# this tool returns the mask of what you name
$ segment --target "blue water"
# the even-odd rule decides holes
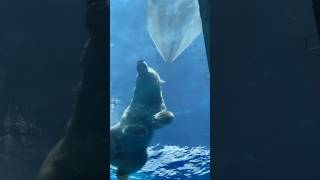
[[[110,87],[112,101],[111,104],[111,125],[119,121],[123,111],[132,98],[136,75],[136,61],[142,59],[146,60],[149,66],[154,68],[166,82],[162,87],[164,98],[167,108],[175,114],[175,118],[173,123],[157,131],[149,149],[149,160],[142,170],[131,176],[130,179],[181,179],[208,180],[210,172],[210,148],[210,90],[209,77],[203,35],[201,35],[172,63],[165,63],[161,57],[149,36],[146,29],[146,0],[110,0],[111,16],[111,32],[110,53],[111,63]],[[115,168],[111,167],[111,179],[114,179]]]
[[[191,147],[167,146],[156,145],[152,146],[148,149],[149,160],[146,164],[140,171],[135,174],[131,175],[130,179],[148,180],[153,179],[153,180],[174,179],[182,179],[180,180],[189,179],[209,179],[210,175],[210,149],[201,146],[189,148]],[[116,169],[115,167],[111,167],[111,179],[116,179],[115,175]]]

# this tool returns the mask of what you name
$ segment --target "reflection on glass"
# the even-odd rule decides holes
[[[116,132],[111,140],[111,150],[118,159],[125,158],[126,160],[132,158],[131,153],[120,154],[132,150],[136,152],[146,145],[147,158],[145,164],[135,172],[130,174],[129,179],[177,179],[210,180],[210,174],[210,88],[204,40],[202,34],[195,36],[195,40],[179,55],[173,63],[166,63],[149,35],[147,25],[148,21],[148,2],[144,0],[110,0],[111,12],[111,65],[110,88],[111,104],[110,108],[111,128],[115,128],[123,117],[125,109],[136,101],[135,96],[144,97],[139,99],[139,103],[134,103],[137,108],[148,109],[147,114],[144,110],[136,119],[129,121],[136,122],[129,126],[124,126],[118,131],[119,137]],[[111,179],[116,180],[118,167],[110,165]],[[159,99],[155,97],[162,97],[166,107],[159,107]],[[117,174],[123,179],[127,179],[123,170]],[[134,92],[139,88],[144,89],[142,94]],[[140,160],[144,158],[141,154],[134,154]],[[159,86],[163,93],[159,96]],[[145,120],[146,124],[136,123]],[[173,118],[166,111],[172,112]],[[146,139],[151,141],[144,145]],[[119,140],[122,145],[117,147]],[[145,108],[145,102],[150,104]],[[152,112],[148,110],[156,109]],[[155,115],[150,118],[150,114]],[[140,117],[149,117],[144,119]],[[150,129],[152,127],[156,130]]]

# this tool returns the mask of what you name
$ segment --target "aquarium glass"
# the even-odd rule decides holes
[[[148,0],[110,0],[110,6],[111,11],[110,20],[111,25],[110,46],[110,95],[111,99],[110,106],[110,127],[116,125],[120,120],[124,110],[130,103],[133,95],[137,73],[137,60],[145,60],[149,66],[159,73],[161,79],[165,81],[162,85],[162,93],[167,108],[174,113],[175,117],[172,123],[162,128],[155,131],[153,138],[148,148],[148,162],[137,172],[129,176],[129,179],[144,179],[153,180],[175,179],[210,180],[210,83],[204,39],[201,29],[201,23],[195,23],[194,32],[199,31],[199,34],[195,33],[186,33],[182,38],[189,39],[189,43],[185,43],[185,50],[181,51],[179,56],[171,63],[164,61],[163,54],[159,53],[159,50],[150,36],[150,21],[155,21],[151,12],[148,13]],[[116,180],[116,167],[110,165],[110,175],[112,180]],[[176,33],[182,33],[179,27],[172,26],[169,32]],[[173,47],[175,42],[170,41],[166,44]],[[165,34],[156,38],[165,38]],[[174,1],[164,1],[168,3],[172,2],[174,7]],[[179,19],[175,20],[179,23]]]

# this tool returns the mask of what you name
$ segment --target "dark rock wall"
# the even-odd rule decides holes
[[[212,51],[215,64],[215,75],[213,91],[215,92],[214,102],[213,135],[214,145],[215,179],[223,180],[244,179],[271,179],[275,180],[282,179],[320,179],[316,164],[320,161],[320,112],[320,70],[320,51],[312,48],[308,45],[308,39],[316,33],[316,28],[312,8],[312,1],[284,0],[256,1],[252,0],[240,1],[225,0],[212,2]]]
[[[80,79],[80,57],[83,46],[88,36],[85,26],[85,21],[86,1],[78,1],[74,0],[68,1],[59,0],[51,1],[15,1],[5,0],[1,2],[0,11],[0,20],[1,24],[0,33],[0,72],[5,71],[5,80],[0,74],[0,133],[0,180],[34,180],[41,164],[48,152],[52,147],[64,134],[66,129],[66,125],[72,114],[72,110],[76,94],[74,90]],[[15,105],[19,106],[20,112],[26,121],[31,122],[41,130],[33,133],[8,135],[4,130],[3,125],[10,107]]]
[[[211,50],[211,14],[212,8],[210,5],[210,0],[199,0],[200,12],[202,23],[204,36],[205,40],[207,57],[209,70],[211,73],[215,73],[213,72],[214,66],[211,56],[212,51]]]

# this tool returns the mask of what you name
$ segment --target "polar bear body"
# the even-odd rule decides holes
[[[148,156],[146,150],[152,139],[155,130],[171,122],[173,118],[173,114],[165,109],[166,107],[162,95],[161,85],[163,82],[157,72],[151,68],[143,61],[138,61],[137,66],[138,75],[137,75],[135,91],[131,102],[124,112],[120,122],[110,129],[110,144],[111,148],[110,153],[111,164],[119,168],[117,173],[119,180],[121,176],[126,176],[139,170],[146,163]]]

